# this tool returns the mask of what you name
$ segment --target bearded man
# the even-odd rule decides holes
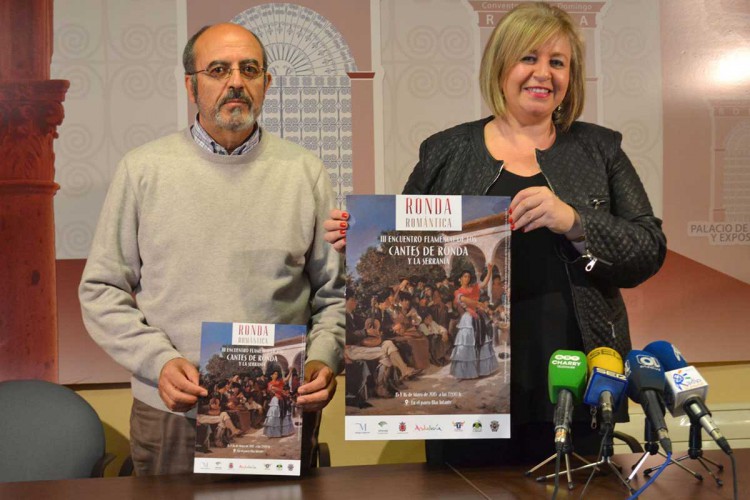
[[[137,475],[192,472],[195,443],[195,404],[208,393],[199,385],[198,365],[202,321],[309,324],[305,383],[299,387],[297,404],[309,412],[319,412],[335,393],[335,376],[343,367],[344,323],[343,259],[323,240],[323,222],[335,202],[328,175],[320,159],[301,147],[265,132],[256,122],[272,79],[263,43],[251,32],[236,24],[219,24],[202,28],[187,42],[183,56],[186,89],[199,111],[192,127],[141,146],[125,155],[118,167],[103,207],[79,291],[85,325],[93,339],[119,363],[132,373],[131,451]]]

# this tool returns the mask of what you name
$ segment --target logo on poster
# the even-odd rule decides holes
[[[419,432],[426,431],[433,431],[442,432],[442,428],[438,425],[434,425],[430,424],[422,425],[417,424],[416,426],[415,424],[415,431]]]
[[[368,424],[360,422],[356,423],[357,430],[354,432],[357,434],[367,434],[369,433],[367,429],[367,425]]]
[[[232,344],[237,345],[246,345],[273,346],[275,342],[275,324],[232,323]]]
[[[462,229],[462,208],[460,196],[416,195],[396,195],[396,230],[402,231],[406,230],[421,231],[457,231]]]

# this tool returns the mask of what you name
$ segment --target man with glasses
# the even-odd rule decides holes
[[[202,321],[309,324],[308,345],[304,374],[306,383],[300,386],[297,404],[310,412],[319,412],[335,394],[335,375],[343,366],[344,322],[343,266],[341,258],[323,239],[322,223],[335,202],[328,175],[320,159],[299,146],[267,133],[256,122],[272,79],[264,47],[254,34],[237,24],[219,24],[201,29],[187,42],[183,56],[186,89],[199,110],[193,127],[139,147],[124,156],[110,185],[79,290],[84,320],[90,334],[114,359],[132,373],[131,451],[137,475],[191,472],[195,442],[195,406],[199,398],[209,396],[199,384],[198,364]]]

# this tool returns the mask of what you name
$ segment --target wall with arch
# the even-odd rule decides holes
[[[432,132],[487,114],[475,83],[482,47],[495,23],[517,2],[487,2],[471,0],[360,0],[341,3],[333,0],[278,1],[232,0],[215,4],[191,0],[154,2],[143,16],[143,3],[57,0],[52,76],[71,79],[64,120],[57,142],[57,178],[62,187],[56,199],[62,380],[113,382],[126,379],[126,374],[103,356],[84,367],[72,360],[81,349],[96,350],[83,331],[74,293],[102,201],[116,162],[127,149],[188,124],[196,111],[186,105],[179,55],[187,36],[203,25],[234,19],[256,29],[267,43],[275,79],[262,119],[267,129],[304,145],[323,157],[342,205],[347,193],[398,193],[416,160],[419,143]],[[574,1],[564,4],[583,31],[587,46],[587,119],[623,132],[623,146],[640,174],[657,214],[663,217],[670,250],[664,270],[641,287],[626,291],[635,346],[660,337],[675,339],[689,358],[698,361],[736,361],[750,358],[743,325],[750,319],[744,304],[750,297],[749,162],[746,146],[750,120],[750,93],[737,69],[746,56],[734,49],[750,36],[737,19],[750,19],[748,8],[737,2],[719,2],[712,12],[704,0],[676,1]],[[720,334],[726,342],[705,346],[700,341],[705,331]],[[720,18],[738,28],[729,32],[720,29]],[[691,36],[692,30],[704,34],[700,39]]]
[[[473,0],[225,0],[217,3],[194,0],[56,0],[54,14],[55,42],[51,76],[72,82],[64,104],[66,116],[55,144],[58,191],[55,202],[58,284],[60,382],[72,384],[125,382],[129,377],[89,340],[81,323],[76,290],[101,205],[117,161],[129,149],[189,124],[196,111],[187,106],[179,57],[187,36],[204,24],[244,17],[272,40],[278,83],[264,116],[268,128],[311,147],[323,156],[342,202],[346,193],[398,193],[417,159],[418,144],[433,132],[488,114],[477,91],[476,78],[483,45],[492,27],[516,1],[492,2]],[[564,3],[581,27],[587,43],[587,111],[583,118],[623,132],[623,146],[635,165],[667,233],[670,251],[663,271],[641,287],[626,292],[635,347],[660,337],[675,341],[691,362],[721,363],[716,372],[746,373],[750,347],[745,338],[750,314],[750,153],[747,146],[750,135],[750,3],[727,0],[573,0]],[[275,41],[280,30],[295,32],[316,47]],[[284,46],[306,55],[308,63],[296,65],[282,54]],[[327,60],[312,63],[312,55],[322,50]],[[726,389],[726,398],[740,397]]]

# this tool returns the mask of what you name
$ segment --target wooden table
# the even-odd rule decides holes
[[[341,499],[386,500],[430,498],[437,499],[484,499],[474,487],[448,467],[431,468],[425,464],[403,464],[373,466],[320,468],[301,478],[257,476],[230,476],[206,474],[195,474],[146,477],[132,477],[15,483],[0,483],[0,500],[78,499],[117,500],[123,499],[152,500],[162,499],[170,500],[199,499],[204,500],[254,499],[273,500],[316,499],[337,500]]]
[[[16,500],[61,499],[148,500],[157,499],[180,500],[188,498],[211,500],[257,498],[268,500],[321,499],[392,500],[439,499],[542,499],[551,497],[553,482],[540,483],[524,476],[525,468],[472,468],[432,467],[425,464],[403,464],[348,467],[319,468],[302,478],[289,478],[258,476],[227,476],[194,474],[151,477],[132,477],[15,483],[0,483],[0,499]],[[707,451],[706,456],[726,466],[721,476],[726,484],[720,488],[707,475],[702,483],[676,467],[671,465],[641,497],[645,499],[732,499],[732,472],[728,458],[717,451]],[[584,498],[599,500],[628,498],[627,491],[612,474],[595,476]],[[736,450],[740,491],[739,498],[750,498],[750,449]],[[578,498],[588,474],[580,473],[574,477],[578,486],[569,493],[563,480],[557,498]],[[613,459],[627,470],[639,459],[640,455],[620,455]],[[640,473],[633,486],[643,485],[643,478]],[[656,466],[660,461],[649,457],[647,464]],[[553,472],[553,464],[549,465],[538,472]]]
[[[732,471],[729,457],[717,450],[703,452],[706,457],[724,466],[723,472],[717,474],[714,467],[710,468],[725,483],[720,488],[697,461],[689,460],[681,462],[704,477],[703,481],[698,480],[672,463],[639,498],[644,499],[673,500],[703,499],[712,500],[733,499]],[[531,478],[523,477],[529,467],[502,468],[460,468],[456,471],[489,498],[502,500],[507,499],[551,498],[555,481],[538,482]],[[615,499],[624,500],[630,496],[626,488],[613,473],[598,474],[594,476],[584,495],[584,499],[600,500]],[[739,449],[734,452],[737,464],[739,487],[739,499],[750,498],[750,449]],[[572,475],[575,488],[568,492],[566,476],[561,475],[557,499],[578,499],[591,472],[582,471]],[[660,465],[664,460],[662,456],[649,456],[632,481],[632,487],[637,490],[648,480],[642,473],[646,468]],[[613,456],[613,461],[622,467],[624,477],[630,475],[631,468],[642,457],[641,453]],[[550,462],[531,476],[536,477],[554,473],[554,462]],[[574,468],[582,464],[573,458],[570,465]]]

